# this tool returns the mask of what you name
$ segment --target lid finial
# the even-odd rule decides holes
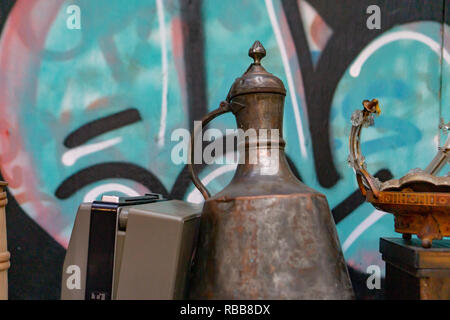
[[[254,60],[254,64],[260,64],[261,59],[266,56],[266,51],[262,44],[258,41],[255,41],[251,48],[249,50],[249,56],[253,58]]]
[[[262,58],[266,56],[266,51],[262,44],[258,41],[255,41],[250,49],[249,48],[248,55],[254,60],[241,77],[237,78],[230,89],[227,99],[229,102],[235,97],[240,95],[265,92],[263,93],[274,93],[284,95],[286,94],[286,90],[281,79],[270,73],[261,65]]]

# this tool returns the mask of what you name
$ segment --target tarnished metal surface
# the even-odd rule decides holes
[[[266,55],[266,51],[260,42],[257,40],[249,50],[249,56],[253,58],[254,62],[242,76],[236,79],[231,88],[227,98],[231,100],[238,95],[254,93],[265,93],[263,92],[278,93],[284,95],[286,94],[286,90],[282,81],[271,73],[267,72],[261,64],[261,59]]]
[[[244,130],[251,129],[269,129],[267,136],[245,141],[245,163],[240,163],[230,184],[223,190],[212,197],[190,167],[194,182],[206,199],[202,213],[198,246],[190,282],[190,298],[197,299],[349,299],[354,296],[332,217],[325,196],[308,187],[298,180],[289,168],[284,151],[285,142],[282,138],[283,112],[285,93],[282,82],[259,65],[264,52],[261,43],[255,42],[249,53],[255,60],[244,75],[236,80],[228,97],[219,108],[203,118],[204,125],[218,115],[231,110],[236,117],[237,127]],[[280,140],[271,139],[270,130],[279,130]],[[256,151],[258,161],[250,164],[249,153]],[[276,162],[271,157],[275,152],[279,154]],[[243,78],[252,80],[247,83]]]
[[[427,173],[423,171],[417,172],[411,172],[407,174],[399,179],[392,179],[382,183],[380,187],[380,191],[398,191],[403,190],[407,188],[412,191],[417,192],[421,192],[425,191],[430,192],[450,192],[450,177],[439,176],[435,176]]]
[[[325,197],[314,193],[297,194],[210,200],[205,205],[201,225],[201,234],[198,246],[198,257],[191,295],[196,298],[217,299],[351,299],[353,294],[331,215]]]

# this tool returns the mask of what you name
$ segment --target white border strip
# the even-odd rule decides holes
[[[360,53],[355,61],[352,65],[349,71],[350,75],[355,78],[358,77],[364,64],[372,54],[385,45],[392,42],[400,40],[415,40],[423,43],[432,49],[436,54],[441,55],[441,44],[437,42],[431,38],[420,33],[411,31],[399,31],[397,32],[393,32],[383,36],[374,41],[368,46]],[[446,62],[450,64],[450,55],[444,47],[443,52],[443,57]]]
[[[164,144],[166,124],[167,112],[167,105],[168,83],[168,67],[167,50],[166,35],[166,31],[163,0],[156,0],[159,27],[159,31],[161,44],[162,68],[162,96],[161,109],[160,128],[158,136],[158,146],[163,146]]]
[[[356,240],[363,233],[371,226],[375,223],[387,213],[377,210],[375,210],[364,220],[354,229],[344,242],[342,246],[342,250],[345,252]]]
[[[265,0],[265,3],[270,20],[277,42],[280,51],[289,89],[289,93],[292,101],[294,114],[295,118],[300,145],[301,155],[302,153],[303,158],[307,158],[307,151],[306,147],[305,142],[304,132],[299,110],[293,78],[291,70],[289,65],[289,61],[286,48],[283,39],[280,28],[275,13],[272,0]]]

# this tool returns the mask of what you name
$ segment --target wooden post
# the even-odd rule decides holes
[[[7,183],[0,181],[0,300],[4,300],[8,299],[8,284],[7,271],[10,266],[10,254],[7,250],[7,237],[6,222],[5,207],[7,203],[7,198],[5,189],[7,185]]]
[[[431,248],[423,248],[420,240],[415,238],[408,240],[397,238],[380,238],[380,250],[383,259],[386,263],[386,267],[385,290],[387,299],[402,300],[414,299],[427,300],[450,300],[450,240],[434,240]]]

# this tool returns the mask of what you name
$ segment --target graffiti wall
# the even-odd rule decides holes
[[[450,37],[445,0],[384,1],[274,0],[185,1],[181,0],[76,0],[19,0],[3,2],[1,6],[0,75],[0,174],[9,184],[8,233],[12,259],[10,297],[58,297],[60,266],[71,232],[78,204],[98,198],[101,194],[136,195],[153,192],[192,202],[202,202],[203,198],[190,181],[186,166],[171,162],[171,153],[177,142],[171,134],[178,128],[192,128],[193,122],[217,107],[225,97],[233,81],[245,71],[250,62],[247,52],[254,40],[261,40],[268,53],[264,61],[265,68],[282,79],[287,89],[284,129],[288,155],[293,169],[305,183],[326,195],[334,216],[345,257],[353,273],[365,274],[368,265],[384,266],[377,248],[380,236],[395,236],[393,217],[366,204],[358,191],[353,171],[347,164],[350,115],[366,99],[379,98],[382,113],[364,134],[362,146],[370,171],[383,180],[401,176],[413,168],[424,168],[436,153],[440,137],[438,127],[440,120],[450,121],[449,90]],[[235,167],[212,165],[199,168],[201,178],[213,193],[222,189],[231,179]],[[224,116],[214,121],[213,126],[220,129],[235,128],[233,116]],[[378,26],[372,15],[366,8],[374,4],[379,8]]]

